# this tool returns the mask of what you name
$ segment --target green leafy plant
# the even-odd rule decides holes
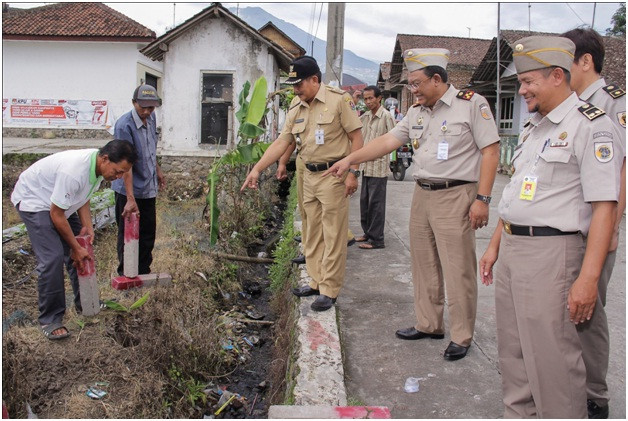
[[[136,301],[128,308],[121,304],[117,302],[110,300],[103,301],[107,307],[116,311],[125,312],[130,312],[140,307],[145,304],[149,297],[150,293],[149,291]]]

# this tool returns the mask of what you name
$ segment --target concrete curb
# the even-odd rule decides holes
[[[327,406],[318,405],[320,406],[273,406],[269,409],[268,416],[269,419],[391,419],[390,412],[386,407],[355,406],[349,407]]]

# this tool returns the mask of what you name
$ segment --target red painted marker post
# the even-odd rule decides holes
[[[125,217],[124,236],[123,268],[124,277],[133,278],[138,277],[138,265],[139,243],[139,213],[131,213],[129,216]]]
[[[79,245],[87,250],[92,260],[85,259],[83,263],[83,270],[77,270],[79,283],[80,299],[82,310],[82,314],[86,316],[94,316],[100,312],[99,295],[99,291],[95,267],[93,247],[90,241],[90,235],[84,235],[82,236],[77,236],[76,238]]]

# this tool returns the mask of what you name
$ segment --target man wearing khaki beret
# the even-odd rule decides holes
[[[477,302],[477,263],[475,249],[475,230],[487,226],[490,197],[498,162],[499,135],[487,100],[471,91],[459,91],[449,84],[446,68],[449,57],[449,50],[435,48],[406,50],[403,55],[408,71],[408,88],[416,97],[417,103],[409,109],[404,119],[386,134],[370,141],[368,145],[336,164],[328,172],[340,177],[353,164],[372,160],[389,152],[408,142],[412,142],[415,152],[413,157],[415,185],[409,225],[416,323],[411,327],[397,330],[396,336],[403,340],[443,339],[445,335],[444,314],[446,289],[450,324],[450,342],[443,355],[446,360],[458,360],[465,357],[473,339]]]
[[[498,209],[500,220],[480,264],[482,282],[487,286],[495,280],[495,293],[499,359],[502,378],[505,418],[587,418],[586,376],[581,346],[576,327],[590,319],[596,306],[598,279],[609,248],[619,193],[619,176],[622,160],[618,132],[604,111],[580,100],[570,89],[570,74],[575,48],[573,41],[563,37],[531,36],[513,44],[513,60],[518,73],[519,91],[532,115],[521,134],[512,161],[515,170],[510,182],[504,189]],[[493,276],[493,267],[499,256],[499,260]]]

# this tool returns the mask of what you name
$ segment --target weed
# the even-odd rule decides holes
[[[141,298],[136,301],[128,308],[114,301],[110,300],[103,301],[107,307],[116,311],[125,312],[130,312],[140,307],[145,304],[148,299],[150,292],[148,292],[141,297]]]

